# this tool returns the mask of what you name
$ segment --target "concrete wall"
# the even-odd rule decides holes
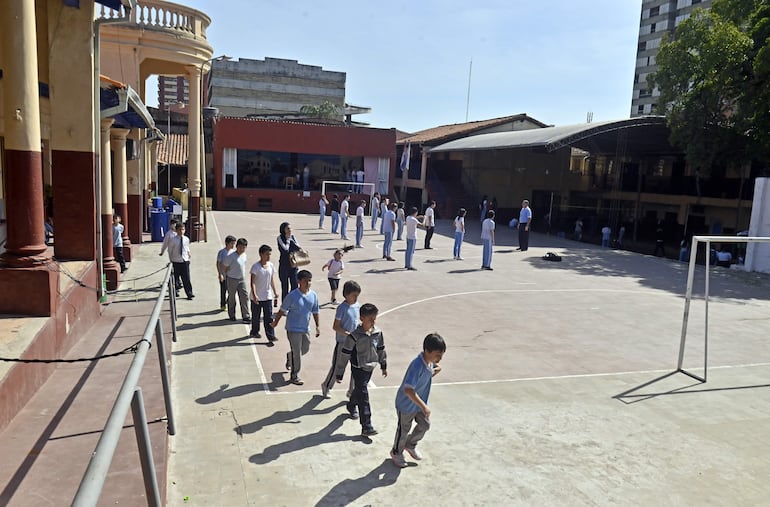
[[[751,220],[749,228],[749,236],[758,237],[770,237],[770,178],[757,178],[755,181],[754,199],[752,209]],[[748,243],[745,262],[745,269],[748,271],[756,271],[770,273],[770,244],[766,243]]]

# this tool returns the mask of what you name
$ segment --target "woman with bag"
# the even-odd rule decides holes
[[[289,222],[283,222],[279,227],[280,234],[277,239],[278,246],[280,255],[279,260],[279,269],[278,269],[282,292],[282,301],[286,297],[290,290],[295,290],[298,286],[297,276],[298,270],[297,265],[292,265],[291,254],[301,249],[291,232],[291,228]]]

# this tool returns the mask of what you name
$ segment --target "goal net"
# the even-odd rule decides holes
[[[711,262],[712,243],[717,243],[721,245],[731,243],[770,243],[770,237],[715,236],[693,236],[691,246],[683,318],[677,367],[677,371],[685,374],[705,384],[707,378],[709,317],[709,278]],[[684,357],[686,346],[686,342],[695,273],[696,261],[699,246],[704,245],[705,255],[704,302],[703,373],[702,377],[683,368]]]
[[[328,198],[334,194],[338,194],[341,199],[345,194],[357,195],[364,195],[369,196],[369,203],[375,192],[375,184],[371,183],[364,183],[345,181],[322,181],[321,192]]]

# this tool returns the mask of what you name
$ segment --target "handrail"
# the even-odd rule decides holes
[[[134,424],[143,472],[148,503],[153,506],[161,506],[161,502],[149,442],[149,435],[141,393],[138,383],[154,333],[157,344],[168,424],[168,434],[175,435],[175,427],[170,395],[169,381],[160,315],[164,298],[168,291],[171,314],[171,325],[175,337],[176,329],[175,292],[172,277],[172,266],[170,262],[166,269],[160,293],[157,298],[143,335],[131,364],[127,372],[120,390],[72,504],[77,507],[96,506],[98,501],[122,431],[123,426],[130,407],[134,412]]]

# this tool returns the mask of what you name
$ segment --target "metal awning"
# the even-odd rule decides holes
[[[100,85],[100,110],[101,118],[113,118],[115,122],[114,126],[122,128],[154,128],[155,124],[151,115],[135,91],[130,87],[102,77]]]
[[[622,141],[622,150],[628,153],[646,153],[670,154],[682,152],[671,146],[669,140],[669,131],[663,116],[642,116],[630,119],[573,125],[475,135],[445,143],[431,149],[431,153],[454,151],[465,151],[524,148],[542,148],[549,152],[568,146],[577,148],[594,153],[616,153],[621,147],[619,133],[623,132],[627,134]]]

